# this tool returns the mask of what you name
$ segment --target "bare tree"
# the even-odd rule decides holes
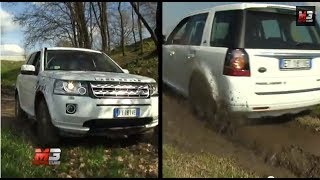
[[[132,30],[135,46],[137,43],[135,33],[135,25],[134,21],[135,23],[134,16],[134,11],[133,6],[131,10],[132,25]]]
[[[141,18],[142,17],[138,16],[138,26],[139,32],[140,42],[140,46],[141,54],[143,54],[143,44],[142,29]],[[141,2],[137,2],[137,12],[140,13],[139,9],[140,11],[140,5],[139,3]],[[132,7],[134,9],[135,9],[133,5]]]
[[[147,22],[146,20],[139,11],[138,7],[140,7],[136,3],[132,2],[130,2],[136,13],[138,17],[139,18],[140,18],[146,28],[151,35],[151,37],[153,40],[156,46],[158,45],[158,42],[157,37],[155,33]]]
[[[121,47],[123,56],[125,56],[124,41],[124,32],[123,19],[121,9],[121,2],[119,2],[118,7],[118,11],[120,16],[120,20],[121,34]]]

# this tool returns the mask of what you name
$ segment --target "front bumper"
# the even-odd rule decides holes
[[[82,135],[91,134],[101,134],[109,131],[127,133],[141,132],[152,128],[158,126],[158,97],[153,97],[145,99],[95,99],[90,97],[78,96],[52,95],[52,103],[48,103],[48,106],[53,125],[58,128],[61,132],[66,133]],[[114,114],[113,112],[114,108],[140,108],[140,116],[137,118],[114,118]],[[73,114],[66,113],[66,104],[77,104],[76,112]]]

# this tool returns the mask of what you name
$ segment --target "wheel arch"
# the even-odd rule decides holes
[[[193,68],[188,84],[188,97],[190,94],[191,82],[193,78],[197,76],[201,76],[206,82],[209,87],[210,87],[212,96],[214,100],[218,100],[219,95],[218,86],[217,77],[213,75],[213,74],[209,68],[207,66],[198,64],[198,65]]]

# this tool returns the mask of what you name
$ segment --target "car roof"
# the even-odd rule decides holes
[[[272,8],[285,9],[296,10],[296,8],[295,6],[283,5],[276,4],[258,3],[235,3],[233,4],[229,4],[216,6],[209,8],[204,9],[199,11],[195,11],[187,15],[188,16],[194,15],[211,11],[216,11],[233,10],[241,10],[251,8]]]
[[[47,48],[47,50],[69,50],[80,51],[93,52],[98,53],[102,53],[99,51],[85,48],[81,48],[67,47],[49,47],[51,48]]]

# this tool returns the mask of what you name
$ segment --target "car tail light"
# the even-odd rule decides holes
[[[250,76],[250,69],[249,62],[249,58],[245,50],[241,49],[228,49],[226,56],[223,73],[224,75],[233,76]]]

